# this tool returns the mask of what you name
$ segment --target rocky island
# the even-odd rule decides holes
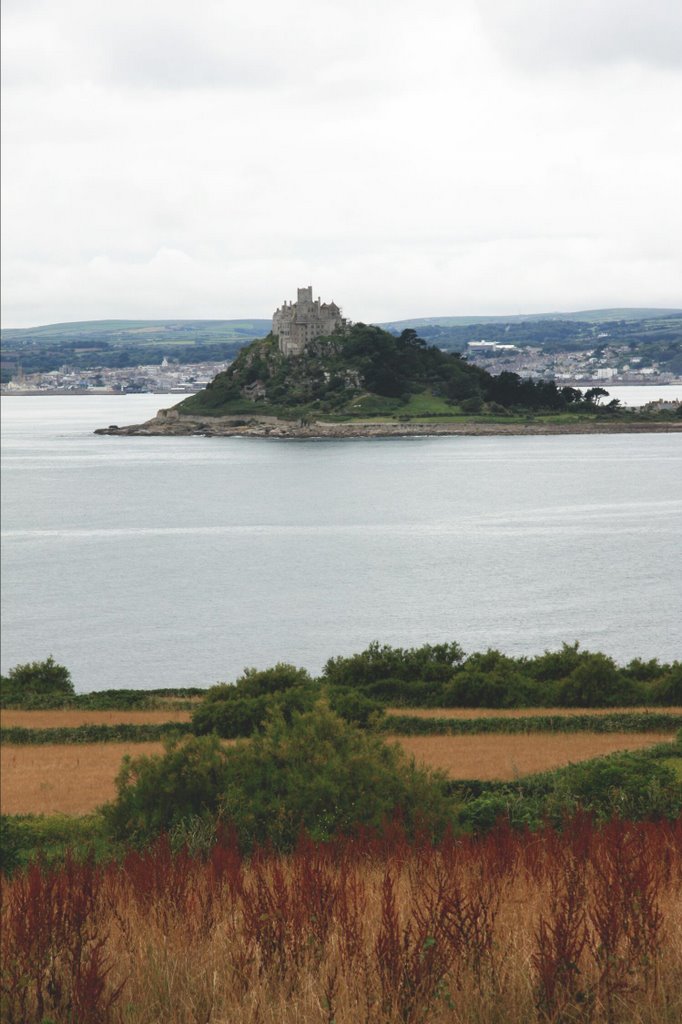
[[[460,434],[477,435],[663,431],[682,431],[682,405],[663,413],[623,409],[617,400],[606,402],[609,394],[598,386],[585,392],[550,381],[525,379],[508,372],[494,376],[458,355],[429,345],[410,328],[396,336],[376,326],[348,322],[335,303],[313,299],[312,287],[299,288],[296,302],[286,302],[274,312],[271,333],[243,348],[233,363],[200,391],[141,425],[101,427],[96,433],[131,436],[183,435],[327,438]]]

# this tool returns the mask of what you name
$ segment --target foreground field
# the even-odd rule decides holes
[[[381,837],[365,835],[324,847],[303,839],[291,857],[259,852],[246,861],[226,836],[202,858],[172,853],[167,841],[100,868],[71,861],[53,872],[37,865],[3,885],[3,1019],[12,1024],[78,1021],[84,1024],[349,1024],[675,1024],[682,1018],[682,827],[677,824],[612,822],[597,831],[584,815],[573,820],[562,834],[547,830],[531,835],[500,829],[479,840],[446,838],[437,846],[407,843],[398,826]]]
[[[115,797],[114,781],[124,755],[159,753],[164,749],[160,742],[134,743],[107,743],[24,746],[3,745],[0,749],[0,810],[10,814],[85,814]],[[391,737],[419,761],[443,770],[453,779],[511,780],[519,776],[546,770],[617,751],[640,750],[671,739],[671,735],[661,733],[572,734],[494,735],[411,737]]]

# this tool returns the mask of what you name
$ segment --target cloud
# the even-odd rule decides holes
[[[680,304],[682,211],[678,199],[682,147],[680,73],[662,59],[633,63],[624,58],[636,29],[625,12],[609,45],[618,58],[604,57],[605,27],[616,14],[613,3],[495,3],[491,0],[427,0],[418,11],[405,0],[293,0],[285,5],[265,0],[243,7],[205,0],[200,13],[179,0],[100,4],[82,0],[7,2],[4,39],[9,80],[4,113],[3,219],[6,324],[111,316],[268,316],[277,303],[307,281],[359,319],[392,319],[399,316],[635,304]]]
[[[682,5],[676,0],[550,0],[477,0],[477,6],[485,28],[501,53],[511,62],[533,69],[577,69],[592,65],[632,63],[664,68],[682,66]]]
[[[113,258],[103,254],[85,262],[40,264],[35,261],[11,261],[5,268],[6,286],[14,297],[6,322],[14,326],[66,321],[123,317],[144,319],[269,317],[284,298],[294,298],[296,286],[311,283],[316,293],[338,302],[350,319],[375,322],[419,316],[451,315],[455,313],[507,314],[624,305],[679,306],[682,263],[677,255],[627,250],[606,239],[542,236],[441,245],[427,250],[405,244],[334,253],[323,249],[315,256],[309,253],[221,260],[214,255],[207,259],[178,250],[162,249],[140,259]],[[41,317],[36,317],[36,295],[40,295]]]

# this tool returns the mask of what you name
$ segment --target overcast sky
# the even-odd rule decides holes
[[[254,0],[247,4],[226,0],[4,0],[3,232],[4,326],[109,318],[205,318],[266,317],[301,284],[338,303],[352,320],[375,321],[432,315],[519,313],[617,306],[682,306],[682,3],[678,0],[420,0]]]

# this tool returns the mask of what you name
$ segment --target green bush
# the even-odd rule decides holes
[[[496,649],[471,655],[449,683],[442,688],[442,706],[479,707],[502,708],[530,706],[539,702],[538,691],[532,680],[521,673],[517,660],[504,655]]]
[[[288,724],[280,710],[270,714],[263,733],[224,749],[216,736],[196,737],[168,745],[165,755],[126,759],[117,781],[118,799],[102,811],[112,837],[142,843],[162,831],[177,830],[183,820],[207,820],[218,816],[235,826],[243,846],[271,842],[279,849],[291,848],[303,828],[318,840],[353,830],[357,825],[378,826],[386,819],[400,813],[408,830],[424,826],[435,834],[442,831],[453,818],[443,776],[415,766],[397,746],[387,745],[377,737],[345,722],[321,702],[311,710],[294,716]]]
[[[645,751],[613,755],[573,765],[557,775],[557,782],[547,807],[550,814],[577,805],[593,812],[602,820],[615,816],[635,820],[651,817],[677,818],[682,812],[682,787],[673,769],[662,760]]]
[[[569,707],[602,707],[637,704],[642,698],[642,693],[634,681],[620,672],[612,659],[601,653],[584,655],[568,677],[560,685],[558,691],[558,700],[561,705]]]
[[[37,661],[18,665],[9,670],[8,677],[0,676],[0,700],[3,706],[9,703],[17,702],[43,695],[56,695],[69,696],[75,693],[68,669],[58,664],[50,656],[42,662]]]
[[[234,684],[221,683],[209,688],[205,694],[205,700],[209,702],[244,697],[255,698],[281,692],[295,687],[311,685],[312,678],[306,670],[287,663],[278,663],[274,666],[264,670],[258,670],[254,668],[247,668]]]
[[[224,738],[247,737],[262,727],[269,712],[275,710],[282,714],[286,722],[290,722],[293,714],[311,710],[321,695],[320,685],[306,671],[287,664],[280,663],[271,669],[259,671],[250,668],[232,685],[220,684],[209,689],[203,702],[192,714],[192,728],[196,734],[203,735],[213,732]],[[365,727],[378,720],[382,713],[381,705],[360,691],[337,686],[327,688],[326,695],[333,710],[346,720]]]
[[[651,688],[652,701],[662,706],[671,706],[682,705],[682,663],[676,661],[666,673],[656,680]]]
[[[276,714],[269,719],[264,733],[230,750],[227,786],[220,804],[224,818],[235,825],[242,840],[249,844],[269,841],[282,850],[292,847],[302,828],[321,841],[361,825],[378,827],[386,820],[399,813],[409,831],[421,826],[437,834],[453,819],[451,805],[445,793],[445,777],[417,766],[395,745],[387,745],[377,737],[344,722],[322,702],[311,711],[295,717],[290,727]]]
[[[248,737],[263,726],[269,710],[277,708],[286,721],[290,721],[293,713],[308,710],[313,706],[317,693],[311,687],[299,686],[286,690],[252,697],[235,694],[220,700],[216,698],[205,702],[197,708],[192,717],[192,730],[198,735],[214,733],[223,738],[233,738]]]
[[[438,707],[442,705],[442,695],[445,684],[439,681],[410,680],[387,678],[363,686],[362,691],[366,696],[379,702],[396,706],[413,707]]]
[[[362,728],[375,727],[379,725],[385,717],[385,712],[380,702],[372,699],[360,691],[342,687],[330,687],[325,690],[325,695],[332,710],[347,722]]]
[[[165,755],[126,756],[116,780],[117,797],[114,802],[103,807],[102,812],[108,833],[115,839],[142,844],[160,833],[169,831],[185,818],[215,817],[218,812],[220,796],[225,786],[228,751],[222,747],[217,736],[188,737],[183,743],[177,740],[167,740]]]
[[[525,671],[533,678],[539,682],[546,683],[556,682],[569,676],[578,666],[587,653],[579,651],[579,644],[577,641],[570,645],[564,642],[558,651],[545,651],[542,655],[526,659],[518,659],[524,663]]]
[[[97,814],[74,817],[62,814],[48,815],[0,815],[0,871],[9,875],[37,858],[46,863],[59,863],[68,850],[77,858],[93,856],[98,860],[108,860],[114,851],[104,831],[102,817]]]
[[[523,778],[512,784],[484,783],[451,785],[451,792],[463,801],[459,820],[461,825],[475,831],[489,829],[499,817],[506,817],[514,827],[536,828],[548,821],[559,827],[579,809],[589,812],[601,823],[615,817],[633,820],[656,818],[677,819],[682,812],[682,784],[670,762],[676,747],[670,743],[647,751],[615,754]]]
[[[331,658],[324,666],[322,680],[336,686],[346,686],[363,687],[379,681],[392,679],[410,681],[443,682],[451,677],[455,666],[460,664],[464,655],[458,643],[428,644],[418,648],[406,649],[396,648],[373,641],[365,651],[351,656]]]

